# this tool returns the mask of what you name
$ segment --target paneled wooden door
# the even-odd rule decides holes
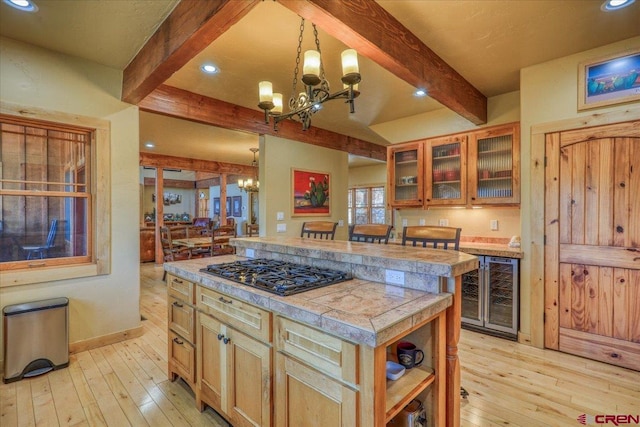
[[[545,346],[551,348],[633,369],[640,370],[640,122],[631,122],[546,135],[545,231]]]

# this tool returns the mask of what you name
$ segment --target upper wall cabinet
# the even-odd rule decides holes
[[[398,145],[388,148],[388,155],[387,164],[391,165],[388,169],[389,195],[389,205],[393,207],[420,207],[423,205],[424,185],[423,179],[424,175],[424,164],[423,145],[420,141],[411,143]]]
[[[514,205],[520,204],[520,128],[518,122],[474,131],[402,144],[388,147],[388,163],[389,205],[393,208],[443,206]]]
[[[476,132],[470,135],[469,152],[469,204],[476,205],[518,204],[520,200],[520,161],[519,124],[510,124],[504,126],[496,127]]]
[[[430,139],[425,142],[426,159],[425,200],[425,205],[431,206],[442,205],[458,205],[465,204],[467,199],[467,135],[456,135],[440,138]]]

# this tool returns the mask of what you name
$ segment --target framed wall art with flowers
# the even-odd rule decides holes
[[[330,191],[330,173],[296,169],[292,169],[292,192],[293,196],[292,207],[292,216],[331,216]]]

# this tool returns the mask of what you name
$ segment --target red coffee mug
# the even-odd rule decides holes
[[[420,366],[424,359],[424,352],[416,347],[413,343],[402,341],[397,344],[397,355],[399,363],[405,367],[406,369],[410,369],[416,366]]]

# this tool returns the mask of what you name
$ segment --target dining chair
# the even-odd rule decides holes
[[[160,233],[161,243],[163,251],[163,257],[165,262],[182,260],[186,260],[191,258],[191,252],[188,248],[184,247],[174,247],[172,242],[173,238],[179,238],[171,233],[173,233],[172,229],[166,226],[162,226],[160,229]]]
[[[422,243],[422,247],[426,247],[448,249],[459,250],[459,245],[461,228],[437,226],[405,226],[403,230],[402,245],[406,245],[410,241],[414,247],[418,243]],[[451,245],[454,247],[449,247]]]
[[[258,236],[259,234],[259,228],[258,224],[251,224],[247,223],[246,226],[246,233],[249,237]]]
[[[384,224],[357,224],[349,226],[349,240],[351,241],[373,243],[387,244],[390,234],[392,226]]]
[[[52,219],[47,238],[45,242],[39,245],[26,245],[22,246],[22,250],[27,253],[26,259],[29,260],[34,259],[36,256],[42,259],[48,256],[49,249],[53,248],[55,243],[55,239],[57,231],[58,219]]]
[[[337,222],[325,221],[312,221],[308,222],[304,222],[302,225],[300,237],[323,239],[330,240],[334,240],[335,235],[335,231],[338,224]]]
[[[210,252],[211,256],[218,256],[222,255],[235,254],[235,247],[230,245],[229,244],[229,239],[237,236],[236,230],[235,226],[222,226],[217,228],[212,231],[212,243]]]

